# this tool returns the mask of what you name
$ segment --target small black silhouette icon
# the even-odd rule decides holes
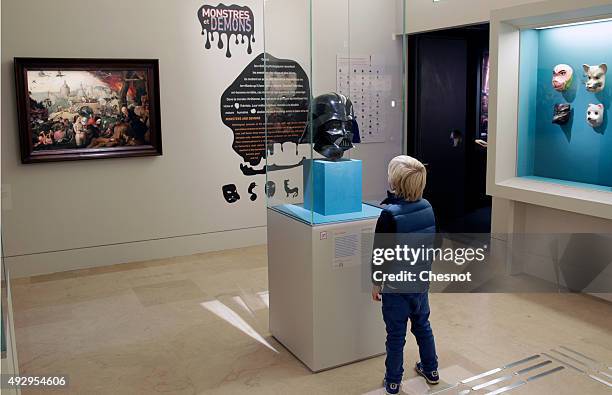
[[[288,198],[290,195],[295,198],[296,197],[298,196],[299,191],[298,187],[292,188],[289,187],[289,180],[285,180],[284,183],[284,188]]]
[[[266,195],[268,198],[272,198],[275,195],[276,185],[273,181],[269,180],[265,185],[265,191]]]
[[[253,201],[257,200],[258,196],[257,194],[253,192],[254,188],[258,185],[254,182],[252,182],[249,187],[248,190],[249,195],[250,193],[250,200]]]
[[[240,195],[239,195],[235,184],[230,184],[222,186],[223,196],[227,202],[231,204],[236,202],[240,199]]]

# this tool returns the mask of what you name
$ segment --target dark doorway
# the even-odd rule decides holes
[[[408,153],[425,163],[428,169],[428,177],[425,197],[433,204],[440,232],[489,233],[491,223],[491,199],[486,194],[486,143],[488,131],[488,91],[489,25],[485,24],[433,32],[410,35],[408,42]]]

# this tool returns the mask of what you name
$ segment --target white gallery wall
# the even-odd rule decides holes
[[[263,23],[261,1],[240,1],[252,8],[256,16],[256,39],[252,55],[247,54],[245,46],[232,46],[233,57],[227,60],[224,50],[206,49],[196,11],[205,3],[197,0],[166,1],[162,0],[100,1],[90,0],[2,0],[2,181],[4,189],[2,224],[4,253],[14,275],[51,272],[81,267],[188,254],[202,251],[265,243],[264,176],[245,177],[240,170],[241,159],[232,149],[233,133],[220,121],[220,96],[256,54],[263,51]],[[12,59],[17,56],[45,57],[158,58],[160,63],[161,113],[164,155],[160,157],[114,159],[25,165],[20,164]],[[235,183],[243,199],[231,206],[222,198],[221,185]],[[252,180],[261,186],[258,200],[251,203],[247,189]]]
[[[489,21],[491,10],[529,3],[534,3],[541,0],[441,0],[437,1],[429,0],[407,0],[406,12],[407,26],[407,31],[410,33],[421,32],[471,24],[481,23]]]
[[[226,58],[224,49],[205,49],[197,12],[203,4],[218,5],[219,1],[195,0],[168,1],[160,0],[53,0],[3,0],[2,5],[2,175],[3,197],[2,227],[4,254],[14,276],[48,273],[87,267],[167,257],[265,243],[265,175],[245,176],[239,168],[242,160],[232,148],[233,133],[220,119],[220,96],[264,47],[263,0],[244,0],[228,3],[250,6],[255,15],[255,39],[252,54],[247,54],[246,45],[232,45],[232,58]],[[24,165],[20,163],[13,72],[13,57],[132,58],[159,58],[163,156]],[[307,1],[287,0],[279,18],[281,25],[269,32],[268,51],[276,57],[294,59],[309,71],[307,39]],[[364,145],[354,153],[366,161],[364,190],[383,195],[386,185],[386,165],[391,157],[401,152],[401,123],[389,124],[395,138],[384,143]],[[395,23],[382,23],[373,31],[353,22],[351,33],[357,41],[350,47],[361,54],[373,54],[396,65],[401,59],[401,40],[392,40],[399,31]],[[336,50],[318,55],[315,68],[330,75],[314,77],[314,95],[335,89]],[[370,7],[366,14],[375,21],[394,21],[397,7]],[[242,199],[230,205],[223,199],[221,186],[235,183]],[[276,190],[284,195],[282,178],[292,178],[292,186],[301,186],[300,168],[279,175]],[[286,157],[295,147],[275,147],[275,163],[287,163]],[[344,18],[348,0],[332,0],[333,5],[340,18]],[[314,20],[329,18],[329,8],[314,6]],[[258,199],[252,203],[246,190],[255,181]],[[393,96],[399,96],[402,84],[396,69]],[[334,46],[341,49],[346,37],[338,36]],[[327,36],[315,35],[316,40],[330,44]],[[364,6],[369,0],[356,0]],[[393,5],[397,0],[384,0]],[[282,29],[282,23],[292,31]],[[367,7],[356,7],[355,12]]]
[[[247,54],[245,46],[232,44],[232,59],[225,58],[225,50],[205,49],[197,12],[202,5],[220,3],[203,0],[183,0],[171,2],[160,0],[101,1],[87,0],[3,0],[2,4],[1,67],[2,117],[1,121],[2,201],[2,231],[4,254],[14,275],[26,275],[140,260],[151,259],[265,243],[265,222],[264,175],[245,177],[240,170],[241,159],[232,149],[233,133],[221,121],[219,105],[222,93],[264,47],[263,0],[242,0],[236,3],[249,6],[255,13],[255,39],[252,54]],[[160,157],[116,159],[27,165],[20,164],[12,59],[17,56],[49,57],[154,58],[160,59],[161,111],[164,155]],[[399,40],[393,41],[393,35],[401,31],[400,22],[387,23],[399,7],[389,5],[392,1],[350,0],[355,5],[350,23],[340,29],[352,37],[344,49],[355,56],[372,54],[384,59],[388,65],[397,64],[401,56]],[[425,31],[488,21],[491,9],[532,2],[528,0],[407,0],[406,27],[408,32]],[[279,27],[269,31],[268,51],[276,57],[295,59],[309,72],[307,44],[306,0],[267,0],[271,4],[286,4],[275,19]],[[364,173],[365,194],[375,194],[386,185],[386,162],[402,150],[402,142],[390,137],[385,143],[364,145],[354,150],[354,156],[367,162]],[[501,232],[518,223],[528,233],[534,225],[523,216],[539,217],[538,227],[553,226],[567,213],[529,205],[515,211],[513,202],[494,199],[494,230]],[[333,37],[315,32],[314,36],[320,45],[314,61],[313,94],[334,90],[335,58],[347,37],[344,33]],[[313,7],[314,20],[330,22],[345,11],[349,0],[317,0],[328,3],[328,7]],[[612,225],[596,218],[576,215],[569,229],[601,229]],[[242,199],[231,206],[222,198],[221,185],[236,184]],[[257,185],[259,200],[251,202],[246,189],[253,180]],[[391,124],[388,133],[394,137],[399,124]],[[392,85],[395,95],[400,83],[396,78]],[[300,171],[294,169],[291,176],[298,179]],[[282,185],[277,181],[277,191],[282,192]]]

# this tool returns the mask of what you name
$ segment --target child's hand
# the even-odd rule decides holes
[[[372,290],[372,297],[373,301],[381,301],[381,287],[377,285],[373,285]]]

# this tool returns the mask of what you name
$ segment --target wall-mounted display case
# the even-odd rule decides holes
[[[612,5],[609,1],[589,0],[578,2],[567,0],[541,2],[494,11],[491,21],[491,90],[489,119],[488,194],[500,198],[534,204],[594,216],[612,219],[612,128],[608,123],[612,92],[612,86],[604,81],[612,61],[609,40],[612,30]]]
[[[612,49],[609,44],[612,33],[612,20],[595,20],[576,25],[530,29],[522,29],[520,33],[520,65],[518,155],[518,176],[568,185],[612,191],[612,131],[606,114],[611,108],[612,84],[606,84],[607,67],[612,67]]]

